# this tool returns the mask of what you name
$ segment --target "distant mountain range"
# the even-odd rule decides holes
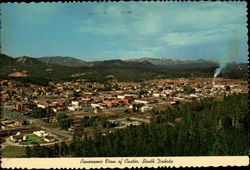
[[[125,60],[115,59],[117,60],[111,60],[97,61],[89,62],[78,59],[71,57],[62,57],[58,56],[54,57],[46,57],[34,58],[26,56],[15,58],[0,53],[1,75],[23,75],[20,73],[25,73],[25,75],[38,75],[44,77],[52,77],[55,75],[58,77],[69,77],[73,75],[83,75],[87,72],[95,72],[99,69],[98,73],[102,74],[102,70],[106,71],[111,74],[117,71],[110,71],[115,68],[122,70],[123,68],[124,76],[127,76],[125,69],[140,69],[142,74],[146,71],[152,73],[152,76],[158,74],[163,74],[175,71],[190,71],[207,72],[212,74],[219,65],[218,61],[206,60],[177,60],[165,58],[145,58]],[[238,70],[247,72],[247,63],[230,63],[224,70],[228,71],[233,70]]]
[[[44,65],[45,63],[34,58],[33,58],[26,56],[15,58],[13,58],[9,56],[4,54],[0,54],[0,62],[2,67],[9,66],[25,66],[40,65]]]
[[[71,57],[66,57],[57,56],[53,57],[44,57],[36,58],[40,61],[44,62],[48,64],[55,64],[67,66],[72,67],[79,67],[90,66],[90,64],[88,62],[78,59]]]
[[[138,59],[126,60],[132,62],[137,62],[141,63],[144,62],[148,62],[160,67],[164,67],[174,69],[186,69],[203,68],[207,68],[214,67],[218,66],[218,62],[217,61],[209,60],[205,60],[201,59],[197,60],[177,60],[166,58],[139,58],[141,59]]]
[[[72,69],[72,67],[69,67],[57,64],[49,64],[45,62],[38,60],[38,59],[26,56],[19,57],[17,58],[13,58],[9,56],[4,54],[0,54],[0,56],[1,76],[5,76],[18,75],[22,76],[24,72],[26,76],[34,76],[47,77],[55,75],[61,75],[70,76],[71,73],[75,73],[76,69]]]
[[[165,58],[142,58],[138,59],[122,60],[118,59],[108,60],[89,62],[78,59],[71,57],[62,57],[56,56],[58,57],[46,57],[36,58],[39,60],[47,63],[48,64],[57,64],[72,67],[88,67],[92,66],[107,67],[115,67],[113,66],[120,67],[144,67],[142,68],[149,67],[159,67],[176,68],[180,67],[181,68],[207,68],[215,66],[218,66],[218,62],[210,60],[201,60],[203,59],[197,60],[176,60]]]
[[[59,56],[47,57],[34,58],[25,56],[16,58],[13,58],[4,54],[1,54],[1,58],[0,61],[7,64],[13,64],[17,63],[22,64],[43,64],[40,62],[42,62],[48,65],[59,65],[71,67],[91,67],[95,66],[102,67],[140,67],[144,68],[148,67],[152,68],[153,67],[161,67],[178,69],[178,68],[182,69],[195,68],[206,68],[218,66],[218,62],[210,60],[176,60],[165,58],[143,58],[137,59],[123,60],[117,59],[109,60],[97,61],[89,62],[78,59],[71,57],[63,57]]]

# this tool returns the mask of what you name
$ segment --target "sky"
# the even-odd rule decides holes
[[[248,59],[247,32],[246,2],[109,2],[97,3],[93,2],[75,3],[1,3],[1,53],[9,55],[13,57],[26,56],[34,57],[51,56],[68,56],[78,58],[87,61],[117,59],[131,59],[147,57],[154,58],[170,58],[178,60],[194,60],[198,59],[213,60],[220,60],[233,48],[237,49],[235,55],[231,56],[232,61],[241,62],[247,62]]]

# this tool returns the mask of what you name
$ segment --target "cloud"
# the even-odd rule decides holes
[[[175,32],[167,33],[163,36],[162,36],[161,40],[169,45],[176,45],[181,46],[185,45],[204,44],[221,41],[227,40],[232,37],[231,32],[230,34],[230,29],[225,29],[227,30],[221,29],[216,29],[212,30],[208,30],[196,32]]]
[[[190,2],[188,7],[186,6],[181,7],[179,6],[173,8],[168,12],[169,14],[168,26],[170,31],[177,30],[181,28],[183,28],[187,30],[203,30],[216,28],[220,27],[224,25],[231,24],[242,23],[246,22],[246,16],[244,16],[244,9],[246,13],[246,8],[243,4],[239,3],[232,4],[224,2],[222,3],[202,3]]]
[[[110,5],[105,8],[101,8],[99,7],[95,9],[94,13],[96,17],[88,17],[81,21],[81,26],[78,31],[85,33],[89,33],[105,35],[123,35],[130,36],[141,35],[139,36],[153,34],[161,31],[163,22],[162,16],[155,11],[146,11],[137,6],[130,5],[125,8],[122,5]]]
[[[96,8],[94,12],[92,12],[97,14],[98,18],[90,17],[86,20],[81,21],[80,32],[90,33],[104,35],[115,35],[138,36],[145,36],[170,32],[179,31],[184,32],[205,30],[218,28],[228,24],[237,24],[239,21],[242,25],[246,19],[242,14],[241,10],[244,9],[243,6],[238,7],[229,3],[188,3],[189,5],[185,6],[167,3],[157,3],[153,5],[147,3],[139,4],[133,4],[122,6],[122,4],[113,4],[112,3]],[[123,11],[129,11],[133,11],[132,15],[128,15]],[[105,15],[102,13],[105,12]]]
[[[158,46],[154,46],[150,47],[146,47],[137,49],[122,49],[118,50],[114,49],[113,51],[104,51],[101,55],[100,54],[101,58],[110,59],[129,59],[142,58],[146,57],[147,58],[155,58],[159,57],[158,54],[163,51],[162,47]]]
[[[62,50],[54,49],[60,53],[64,50],[74,49],[74,54],[79,53],[88,56],[109,56],[113,58],[163,57],[167,56],[180,58],[184,56],[197,57],[203,56],[206,51],[206,58],[210,55],[216,56],[220,52],[222,48],[226,48],[226,42],[233,38],[230,29],[235,29],[238,33],[237,37],[241,42],[240,50],[245,53],[247,40],[246,7],[246,3],[238,2],[204,2],[200,3],[194,2],[187,2],[183,3],[177,2],[156,2],[152,3],[142,2],[119,2],[113,3],[109,3],[38,3],[25,4],[27,3],[3,5],[4,13],[14,17],[10,17],[11,24],[16,25],[13,30],[19,29],[18,33],[27,30],[23,35],[31,42],[34,36],[46,45],[48,41],[43,35],[50,35],[50,44],[61,48]],[[4,31],[7,38],[7,24],[3,24]],[[75,46],[71,48],[62,48],[65,44]],[[12,40],[17,41],[23,36],[18,36]],[[89,47],[83,49],[82,46]]]

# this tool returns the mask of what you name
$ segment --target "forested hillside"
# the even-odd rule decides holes
[[[69,144],[62,143],[53,147],[36,146],[32,148],[26,147],[26,153],[28,157],[57,157],[62,156],[85,157],[142,156],[215,156],[238,155],[247,155],[249,147],[248,100],[248,94],[238,94],[240,95],[226,96],[222,102],[207,100],[191,104],[183,104],[169,108],[165,111],[158,111],[153,113],[153,123],[149,124],[145,124],[136,127],[134,126],[114,132],[105,136],[100,135],[97,131],[95,138],[80,139],[76,134],[73,141]]]
[[[56,60],[52,62],[43,62],[35,58],[24,56],[25,57],[14,58],[0,53],[0,62],[1,68],[0,79],[14,79],[19,78],[17,80],[40,84],[41,81],[54,80],[68,80],[81,78],[91,82],[99,82],[103,83],[109,79],[105,78],[110,75],[119,81],[128,82],[139,82],[152,79],[165,78],[185,78],[208,77],[213,77],[215,71],[218,66],[213,64],[211,65],[207,64],[198,60],[196,64],[201,67],[195,67],[191,64],[185,65],[185,62],[177,65],[172,63],[163,67],[159,65],[155,65],[147,61],[134,62],[130,61],[114,60],[110,60],[91,62],[88,65],[80,67],[73,67],[71,62],[67,63],[73,58],[60,58],[60,62]],[[246,63],[232,63],[223,69],[219,77],[239,79],[247,79],[248,73],[247,75],[248,68]],[[13,76],[14,73],[24,74],[26,76]],[[70,64],[66,66],[59,63],[63,62]],[[58,58],[50,58],[51,61]],[[81,65],[83,63],[77,63]]]

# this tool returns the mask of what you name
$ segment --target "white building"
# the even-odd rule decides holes
[[[80,109],[80,107],[78,106],[73,105],[75,106],[68,106],[68,109],[71,111],[75,111]]]
[[[134,103],[141,104],[149,104],[150,102],[150,101],[138,99],[134,100]]]
[[[24,139],[23,138],[22,135],[11,135],[10,137],[10,141],[15,142],[13,143],[20,142]]]
[[[123,95],[118,95],[117,98],[120,99],[124,99],[126,97]]]
[[[149,111],[153,109],[154,108],[147,105],[145,106],[143,106],[140,108],[142,113],[143,112]]]
[[[45,109],[47,106],[44,104],[37,104],[37,107]]]
[[[38,131],[34,131],[33,134],[37,135],[39,137],[43,137],[43,136],[46,132],[42,130]]]
[[[44,141],[49,142],[54,142],[56,139],[52,136],[47,135],[43,137]]]
[[[161,97],[161,94],[159,93],[153,93],[152,96],[155,97]]]
[[[91,107],[95,109],[96,108],[104,109],[105,108],[105,104],[101,103],[91,103]]]
[[[72,101],[71,104],[75,106],[79,106],[79,101]]]

